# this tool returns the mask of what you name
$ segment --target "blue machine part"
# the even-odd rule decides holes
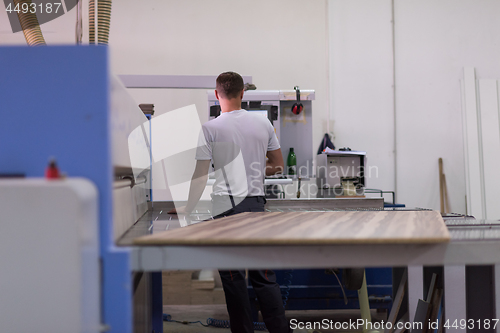
[[[286,310],[309,310],[332,309],[359,309],[358,293],[356,291],[344,289],[349,303],[345,305],[343,294],[337,280],[334,275],[326,274],[324,269],[300,269],[291,271],[293,277],[290,284],[286,284],[289,279],[289,275],[287,270],[275,270],[277,280],[282,291],[282,295],[286,294],[288,286],[288,296],[286,304]],[[390,309],[392,305],[392,268],[365,268],[370,307],[373,309]],[[255,299],[255,294],[249,286],[250,297]],[[342,282],[342,269],[338,275]]]
[[[112,185],[113,177],[109,115],[110,95],[108,52],[107,46],[52,46],[48,47],[0,47],[0,174],[23,174],[27,177],[43,177],[49,158],[55,157],[61,170],[71,177],[84,177],[94,182],[99,192],[100,253],[102,262],[102,322],[110,327],[109,332],[132,333],[132,315],[130,250],[114,247],[112,228]]]

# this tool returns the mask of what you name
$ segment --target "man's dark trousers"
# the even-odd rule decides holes
[[[273,271],[269,270],[249,270],[248,277],[253,287],[257,297],[262,315],[267,328],[270,333],[287,333],[292,331],[286,318],[281,293],[279,286],[276,282],[276,277]],[[219,271],[223,285],[226,301],[227,308],[230,318],[230,324],[232,333],[249,333],[254,332],[251,308],[247,287],[244,270],[230,270],[228,271]],[[231,209],[217,216],[216,218],[233,215],[244,212],[264,212],[265,197],[247,197],[242,201]]]

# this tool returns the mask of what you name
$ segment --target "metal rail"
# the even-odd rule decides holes
[[[144,176],[140,176],[136,178],[132,176],[126,176],[114,181],[113,185],[113,189],[117,189],[129,187],[132,188],[137,185],[143,184],[147,182],[147,178]]]

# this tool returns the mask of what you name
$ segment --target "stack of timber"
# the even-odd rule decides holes
[[[196,276],[195,271],[163,271],[162,276],[163,304],[166,305],[193,305],[216,304],[225,304],[224,292],[223,292],[222,288],[216,288],[214,278],[202,280],[192,278]]]

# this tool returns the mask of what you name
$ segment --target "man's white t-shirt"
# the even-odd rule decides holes
[[[213,195],[219,196],[230,195],[237,197],[256,196],[264,196],[263,182],[264,182],[267,151],[278,150],[280,146],[272,125],[267,117],[241,109],[223,113],[219,117],[203,124],[196,153],[196,160],[212,160],[214,167],[216,180],[213,187]]]

